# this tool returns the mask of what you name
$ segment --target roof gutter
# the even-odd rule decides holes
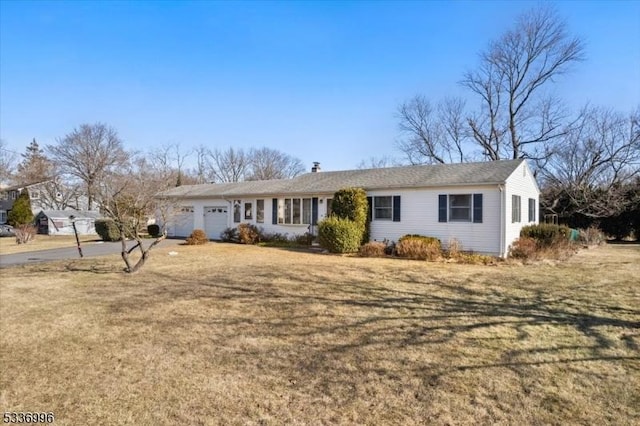
[[[506,202],[506,196],[505,185],[501,184],[497,186],[500,192],[500,238],[499,249],[500,257],[505,258],[507,256],[505,244],[506,222],[506,214],[505,210]]]

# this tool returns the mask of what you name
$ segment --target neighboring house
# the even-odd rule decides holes
[[[308,173],[292,179],[181,186],[164,192],[159,195],[174,200],[180,211],[167,226],[168,235],[179,237],[188,236],[194,228],[204,229],[210,239],[218,239],[225,228],[236,226],[241,223],[251,223],[263,228],[267,232],[294,234],[315,233],[317,223],[329,214],[333,194],[338,190],[349,187],[360,187],[366,191],[370,206],[370,239],[396,241],[405,234],[418,234],[440,238],[445,247],[454,238],[460,242],[465,250],[502,256],[507,256],[509,246],[519,235],[520,229],[525,225],[538,222],[539,188],[529,167],[524,159],[488,162],[413,166],[328,172],[320,172],[317,165]]]
[[[45,181],[40,181],[23,185],[11,186],[0,189],[0,224],[3,224],[7,222],[7,215],[12,208],[15,201],[19,196],[22,190],[27,189],[30,195],[32,211],[37,211],[43,208],[40,204],[40,197]]]
[[[100,217],[99,213],[91,211],[78,211],[70,209],[61,211],[51,210],[41,210],[36,216],[36,225],[38,230],[38,234],[55,235],[74,235],[73,222],[75,221],[77,231],[79,235],[95,235],[95,220]]]
[[[0,189],[0,224],[6,223],[8,214],[22,190],[27,190],[29,194],[31,202],[31,209],[34,214],[42,210],[86,210],[87,204],[87,196],[79,195],[77,191],[64,187],[54,180],[46,180],[25,184],[6,187]]]

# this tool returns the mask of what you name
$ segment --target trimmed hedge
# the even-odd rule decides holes
[[[95,219],[95,227],[96,233],[103,239],[101,240],[110,242],[114,241],[120,241],[121,237],[120,232],[116,224],[113,220],[109,219]]]
[[[364,244],[369,242],[368,203],[366,193],[362,188],[345,188],[334,193],[331,206],[332,210],[332,214],[340,218],[351,220],[358,224],[361,228],[360,244]]]
[[[160,237],[161,233],[160,234],[160,229],[159,225],[155,224],[151,224],[147,226],[147,231],[149,235],[155,238],[156,238]]]
[[[520,232],[520,237],[532,238],[536,241],[539,247],[550,247],[560,241],[564,241],[568,240],[571,232],[571,229],[567,226],[551,224],[538,224],[534,225],[529,225],[522,228]]]
[[[351,220],[332,216],[321,221],[318,225],[319,242],[322,247],[333,253],[348,253],[357,252],[360,246],[363,230],[361,225]]]
[[[436,238],[418,235],[406,235],[400,238],[396,246],[396,252],[399,257],[403,257],[411,259],[426,260],[434,260],[440,257],[442,253],[440,240]]]

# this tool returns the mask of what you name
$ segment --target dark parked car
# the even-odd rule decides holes
[[[14,230],[12,226],[6,224],[2,224],[1,226],[0,224],[0,237],[10,237],[15,236]]]

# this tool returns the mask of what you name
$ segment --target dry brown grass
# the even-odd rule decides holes
[[[15,237],[0,237],[0,254],[4,255],[7,254],[19,253],[57,248],[74,247],[76,246],[75,236],[53,236],[36,234],[33,240],[26,244],[17,244]],[[98,241],[99,237],[95,235],[91,236],[79,236],[80,242]]]
[[[205,246],[158,249],[146,268],[133,277],[119,273],[121,265],[117,256],[4,269],[0,286],[0,410],[5,411],[54,411],[57,424],[494,424],[638,424],[640,399],[640,246],[610,246],[584,251],[562,264],[481,266],[321,255],[242,245],[210,244]],[[179,251],[177,256],[167,256],[169,250]]]

